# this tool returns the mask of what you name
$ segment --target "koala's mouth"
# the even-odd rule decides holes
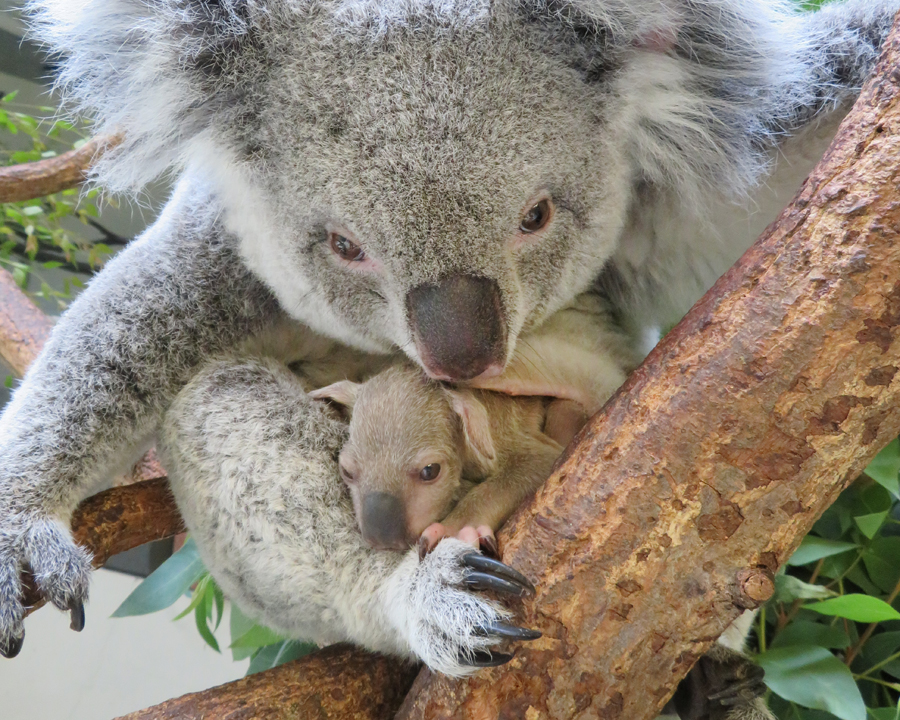
[[[447,277],[434,284],[423,284],[410,291],[406,298],[408,319],[421,364],[432,378],[452,382],[494,377],[502,373],[506,362],[507,328],[500,291],[496,281],[483,277],[459,274]]]

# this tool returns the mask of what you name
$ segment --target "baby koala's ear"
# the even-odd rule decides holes
[[[486,408],[473,392],[464,389],[460,390],[445,389],[455,413],[461,418],[467,445],[481,465],[486,468],[490,468],[496,455],[490,424],[490,420]]]
[[[309,392],[309,396],[314,399],[321,400],[331,400],[351,410],[356,401],[361,384],[347,380],[343,380],[313,391]]]

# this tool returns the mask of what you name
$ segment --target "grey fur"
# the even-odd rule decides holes
[[[164,171],[182,172],[178,191],[157,224],[102,273],[64,318],[0,422],[0,647],[22,634],[17,570],[29,559],[45,570],[41,586],[62,606],[84,596],[87,560],[62,531],[75,504],[160,425],[164,413],[182,389],[170,427],[192,427],[199,433],[182,448],[167,434],[173,483],[189,490],[179,497],[209,565],[231,592],[266,588],[253,610],[286,633],[306,632],[302,617],[313,618],[317,634],[418,655],[443,672],[463,673],[454,652],[484,646],[472,629],[502,611],[482,598],[459,589],[459,546],[447,541],[424,563],[375,556],[360,545],[349,507],[326,488],[337,480],[331,451],[337,432],[320,410],[300,400],[289,416],[298,427],[296,459],[306,470],[288,476],[301,518],[269,517],[249,500],[289,481],[265,465],[280,438],[238,417],[244,409],[208,384],[243,366],[241,359],[203,364],[289,316],[312,330],[363,351],[384,353],[398,347],[418,362],[404,302],[410,289],[454,273],[489,278],[500,290],[510,359],[521,333],[535,330],[597,279],[631,339],[613,354],[634,356],[644,327],[676,319],[766,225],[804,178],[874,60],[899,0],[855,0],[802,17],[780,0],[445,0],[33,0],[37,35],[63,56],[61,87],[74,105],[97,116],[100,131],[124,130],[126,142],[97,166],[98,180],[113,190],[136,190]],[[214,531],[219,510],[234,500],[213,490],[211,503],[200,502],[220,474],[242,487],[248,502],[234,505],[263,533]],[[325,232],[336,225],[357,238],[372,262],[364,267],[342,265],[328,250]],[[552,195],[556,216],[540,234],[521,235],[520,217],[541,192]],[[253,562],[256,552],[295,567],[282,588]],[[285,368],[264,363],[256,376],[259,389],[289,387]],[[232,431],[195,425],[222,401]],[[323,339],[295,327],[300,356]],[[618,380],[628,361],[607,376]],[[185,404],[193,396],[210,406]]]

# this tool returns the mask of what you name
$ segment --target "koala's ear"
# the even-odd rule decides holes
[[[471,391],[463,390],[451,390],[446,391],[453,409],[462,421],[465,439],[468,447],[480,464],[486,467],[490,467],[496,457],[496,453],[490,426],[490,421],[486,408]]]
[[[339,404],[349,409],[353,409],[361,384],[347,380],[343,380],[310,392],[309,396],[314,399],[321,400],[330,400]]]

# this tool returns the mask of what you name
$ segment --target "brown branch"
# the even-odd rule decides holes
[[[0,203],[24,201],[45,196],[71,188],[76,187],[86,180],[91,167],[101,155],[120,144],[123,139],[119,136],[105,136],[92,139],[79,148],[52,158],[0,168]]]
[[[336,645],[277,668],[199,693],[190,694],[148,709],[127,715],[119,720],[209,720],[229,718],[245,718],[255,720],[307,720],[313,718],[344,718],[356,720],[386,720],[393,717],[415,677],[417,667],[343,645]]]
[[[52,320],[39,309],[32,302],[21,290],[7,271],[0,269],[0,355],[18,375],[23,375],[28,367],[34,360],[47,338],[53,325]]]
[[[511,664],[461,681],[422,674],[399,715],[401,719],[482,717],[651,719],[696,659],[740,612],[766,598],[771,573],[788,558],[819,515],[882,447],[900,432],[900,205],[897,188],[900,147],[900,44],[896,25],[876,74],[845,121],[833,146],[791,205],[761,239],[668,336],[594,420],[535,499],[518,514],[502,536],[505,561],[527,574],[538,587],[536,599],[524,606],[524,624],[543,630],[544,638],[521,648]]]

